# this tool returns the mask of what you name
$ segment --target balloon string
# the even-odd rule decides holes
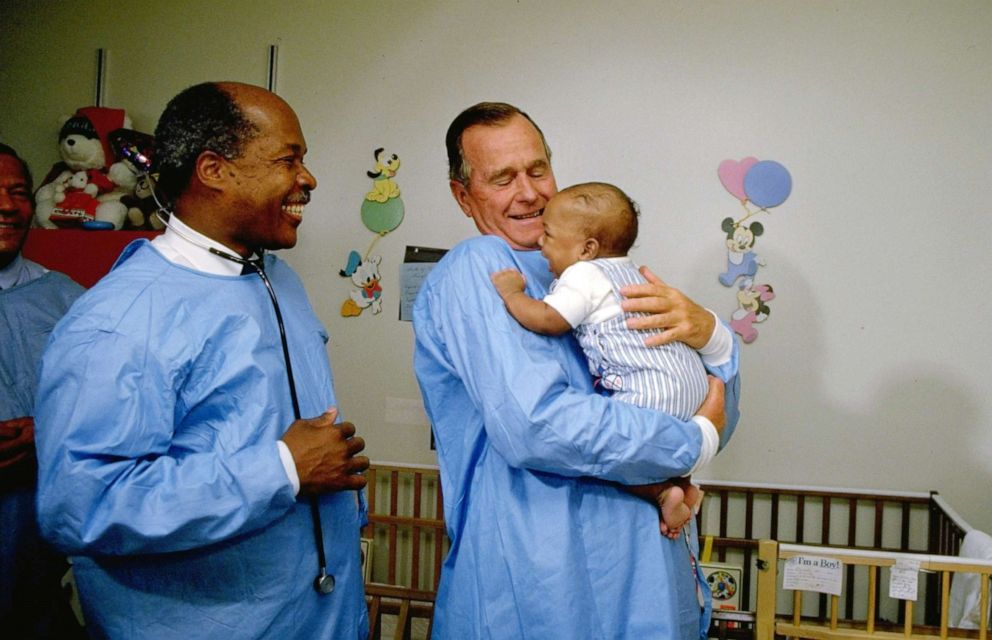
[[[384,236],[387,232],[380,232],[376,234],[376,235],[365,253],[363,257],[363,261],[367,259],[373,248],[380,238]]]
[[[747,215],[736,222],[734,226],[740,225],[751,217],[760,213],[770,213],[764,206],[757,210],[752,212],[747,206],[747,200],[742,200],[741,204],[747,214]]]

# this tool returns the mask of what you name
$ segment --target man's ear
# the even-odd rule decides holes
[[[464,213],[468,217],[472,217],[470,195],[466,186],[462,182],[455,180],[449,180],[449,185],[452,195]]]
[[[583,242],[582,251],[580,255],[580,259],[585,260],[592,260],[599,256],[600,246],[599,241],[595,238],[588,238]]]
[[[198,181],[206,187],[212,189],[222,189],[227,181],[232,177],[228,171],[226,158],[213,151],[208,150],[202,152],[198,157],[195,163],[194,175]]]

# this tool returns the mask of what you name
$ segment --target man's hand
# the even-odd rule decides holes
[[[709,388],[706,397],[696,413],[709,419],[721,436],[726,425],[725,402],[724,394],[725,390],[725,386],[722,380],[709,374],[708,378]]]
[[[32,459],[34,455],[34,423],[33,418],[29,416],[0,421],[0,471],[10,469]]]
[[[494,273],[490,276],[492,281],[502,299],[506,300],[511,295],[524,292],[526,283],[525,277],[518,271],[514,269],[505,269]]]
[[[663,329],[662,333],[645,338],[645,345],[654,346],[680,341],[697,350],[706,345],[713,333],[715,326],[715,319],[711,313],[691,300],[680,291],[667,285],[646,267],[641,267],[640,271],[649,282],[645,284],[629,285],[622,288],[620,293],[627,298],[620,303],[624,311],[646,313],[650,315],[629,318],[627,324],[630,329]]]
[[[366,485],[366,479],[361,473],[369,467],[369,458],[356,455],[364,449],[365,443],[361,437],[355,437],[355,426],[348,422],[334,424],[338,411],[333,408],[316,418],[296,420],[281,438],[292,454],[300,481],[301,494],[319,494],[334,491],[361,489]]]

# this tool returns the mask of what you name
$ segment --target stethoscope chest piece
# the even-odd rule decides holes
[[[322,569],[320,574],[314,579],[314,587],[318,593],[326,595],[331,593],[335,587],[335,579],[333,575],[328,574]]]

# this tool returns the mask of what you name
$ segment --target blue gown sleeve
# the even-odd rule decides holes
[[[191,378],[171,365],[172,359],[155,357],[142,332],[124,333],[111,330],[75,330],[71,326],[49,345],[43,360],[37,405],[39,476],[39,520],[44,535],[69,555],[126,555],[150,552],[161,553],[201,548],[265,526],[287,512],[296,501],[273,439],[244,440],[240,435],[246,428],[236,417],[218,415],[204,421],[204,428],[178,436],[173,427],[177,415],[189,408],[177,407],[177,387]],[[149,323],[147,334],[164,330]]]
[[[704,365],[708,372],[722,380],[725,384],[725,402],[726,424],[720,436],[719,450],[723,449],[732,437],[740,417],[739,407],[740,385],[739,367],[741,346],[739,341],[728,324],[721,320],[720,322],[725,331],[730,332],[732,343],[732,354],[728,362],[718,366]]]
[[[593,394],[586,365],[571,337],[547,338],[523,329],[506,311],[489,278],[493,271],[510,267],[524,269],[506,244],[495,238],[479,238],[460,245],[450,252],[449,262],[421,293],[420,314],[431,319],[418,328],[418,349],[426,349],[427,360],[445,362],[464,385],[472,404],[482,415],[485,430],[493,449],[512,466],[567,476],[588,476],[629,484],[644,484],[687,474],[699,456],[701,436],[697,424]],[[454,402],[429,408],[427,413],[457,410]],[[528,274],[528,294],[539,298],[544,292],[533,288],[533,274]]]

